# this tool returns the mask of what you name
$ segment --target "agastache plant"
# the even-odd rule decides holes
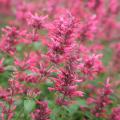
[[[96,105],[95,106],[94,111],[93,109],[93,114],[95,114],[95,116],[99,118],[100,117],[105,117],[105,111],[106,113],[105,108],[105,107],[111,103],[111,101],[109,97],[112,92],[112,91],[109,81],[109,77],[106,81],[105,85],[103,89],[100,94],[101,94],[98,99],[95,100]]]
[[[75,120],[120,120],[119,109],[119,97],[119,85],[114,86],[114,83],[119,83],[120,75],[119,77],[120,61],[120,45],[119,41],[120,37],[119,33],[120,27],[119,13],[120,7],[119,0],[56,0],[30,0],[0,0],[0,26],[1,30],[0,35],[0,120],[68,120],[66,119]],[[109,78],[105,81],[104,81],[107,77]]]

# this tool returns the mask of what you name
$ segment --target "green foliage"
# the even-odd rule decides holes
[[[29,113],[33,111],[35,107],[35,105],[36,105],[34,100],[24,100],[24,111],[25,113]]]

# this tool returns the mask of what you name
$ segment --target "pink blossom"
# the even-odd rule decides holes
[[[36,109],[32,114],[32,116],[33,120],[49,120],[50,110],[48,107],[48,106],[47,102],[45,102],[41,101],[43,102],[39,101],[38,100],[37,105],[40,107]]]
[[[110,119],[111,120],[120,120],[120,108],[118,107],[114,108],[113,107],[112,113]]]
[[[37,15],[38,14],[32,15],[34,14],[30,13],[29,12],[27,20],[28,24],[29,25],[33,27],[33,28],[40,29],[45,27],[44,24],[45,24],[45,20],[47,16],[42,17]]]
[[[93,111],[93,113],[96,117],[100,118],[98,117],[104,117],[105,112],[105,110],[106,112],[105,107],[111,103],[111,101],[109,97],[111,95],[112,91],[111,86],[109,82],[109,77],[106,81],[105,85],[103,89],[100,93],[100,97],[99,95],[98,99],[95,100],[96,105]]]

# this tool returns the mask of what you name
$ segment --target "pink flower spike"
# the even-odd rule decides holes
[[[47,16],[38,16],[38,14],[33,15],[32,13],[28,13],[28,18],[27,19],[28,25],[32,26],[33,28],[40,29],[45,27],[45,18],[46,20]]]

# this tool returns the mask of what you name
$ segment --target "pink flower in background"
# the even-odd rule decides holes
[[[97,74],[101,73],[101,71],[102,73],[104,69],[102,64],[100,60],[98,59],[101,59],[102,55],[103,54],[97,54],[99,55],[85,56],[87,55],[84,56],[82,61],[78,66],[80,67],[81,71],[87,78],[87,79],[91,79],[92,80],[96,75]]]
[[[0,73],[4,72],[4,66],[3,65],[4,59],[3,57],[0,61]]]
[[[104,118],[106,114],[106,110],[105,107],[109,105],[111,103],[110,96],[113,91],[112,92],[111,86],[109,82],[109,77],[106,81],[105,85],[102,91],[100,91],[100,95],[98,97],[95,101],[95,105],[96,104],[94,109],[93,112],[94,115],[99,118],[99,117],[103,117]]]
[[[41,101],[37,101],[38,108],[36,108],[32,114],[32,116],[33,120],[49,120],[49,116],[51,111],[50,110],[48,107],[48,106],[47,102]]]
[[[19,33],[19,32],[16,27],[8,27],[10,26],[7,27],[2,30],[4,33],[3,37],[2,35],[2,40],[0,42],[0,49],[5,52],[10,53],[12,56],[16,50],[15,45],[17,44],[17,40]]]
[[[119,61],[120,53],[120,43],[116,43],[118,44],[112,45],[114,52],[112,64],[114,67],[113,66],[114,71],[119,72],[120,70],[120,59]]]
[[[48,17],[46,16],[42,17],[44,16],[38,16],[37,14],[33,15],[32,13],[28,13],[28,16],[27,21],[28,25],[32,26],[33,28],[40,29],[45,27],[45,19]]]
[[[120,120],[120,107],[115,107],[117,108],[113,108],[112,113],[110,119],[111,120]]]
[[[86,19],[89,19],[84,22],[86,23],[82,22],[84,23],[81,22],[79,27],[78,30],[78,39],[83,42],[85,42],[87,40],[94,40],[96,35],[98,31],[98,26],[99,22],[97,17],[98,16],[94,15],[89,18]]]
[[[117,14],[118,13],[120,9],[120,5],[119,0],[110,0],[109,9],[108,7],[109,12],[114,13],[112,14]]]

